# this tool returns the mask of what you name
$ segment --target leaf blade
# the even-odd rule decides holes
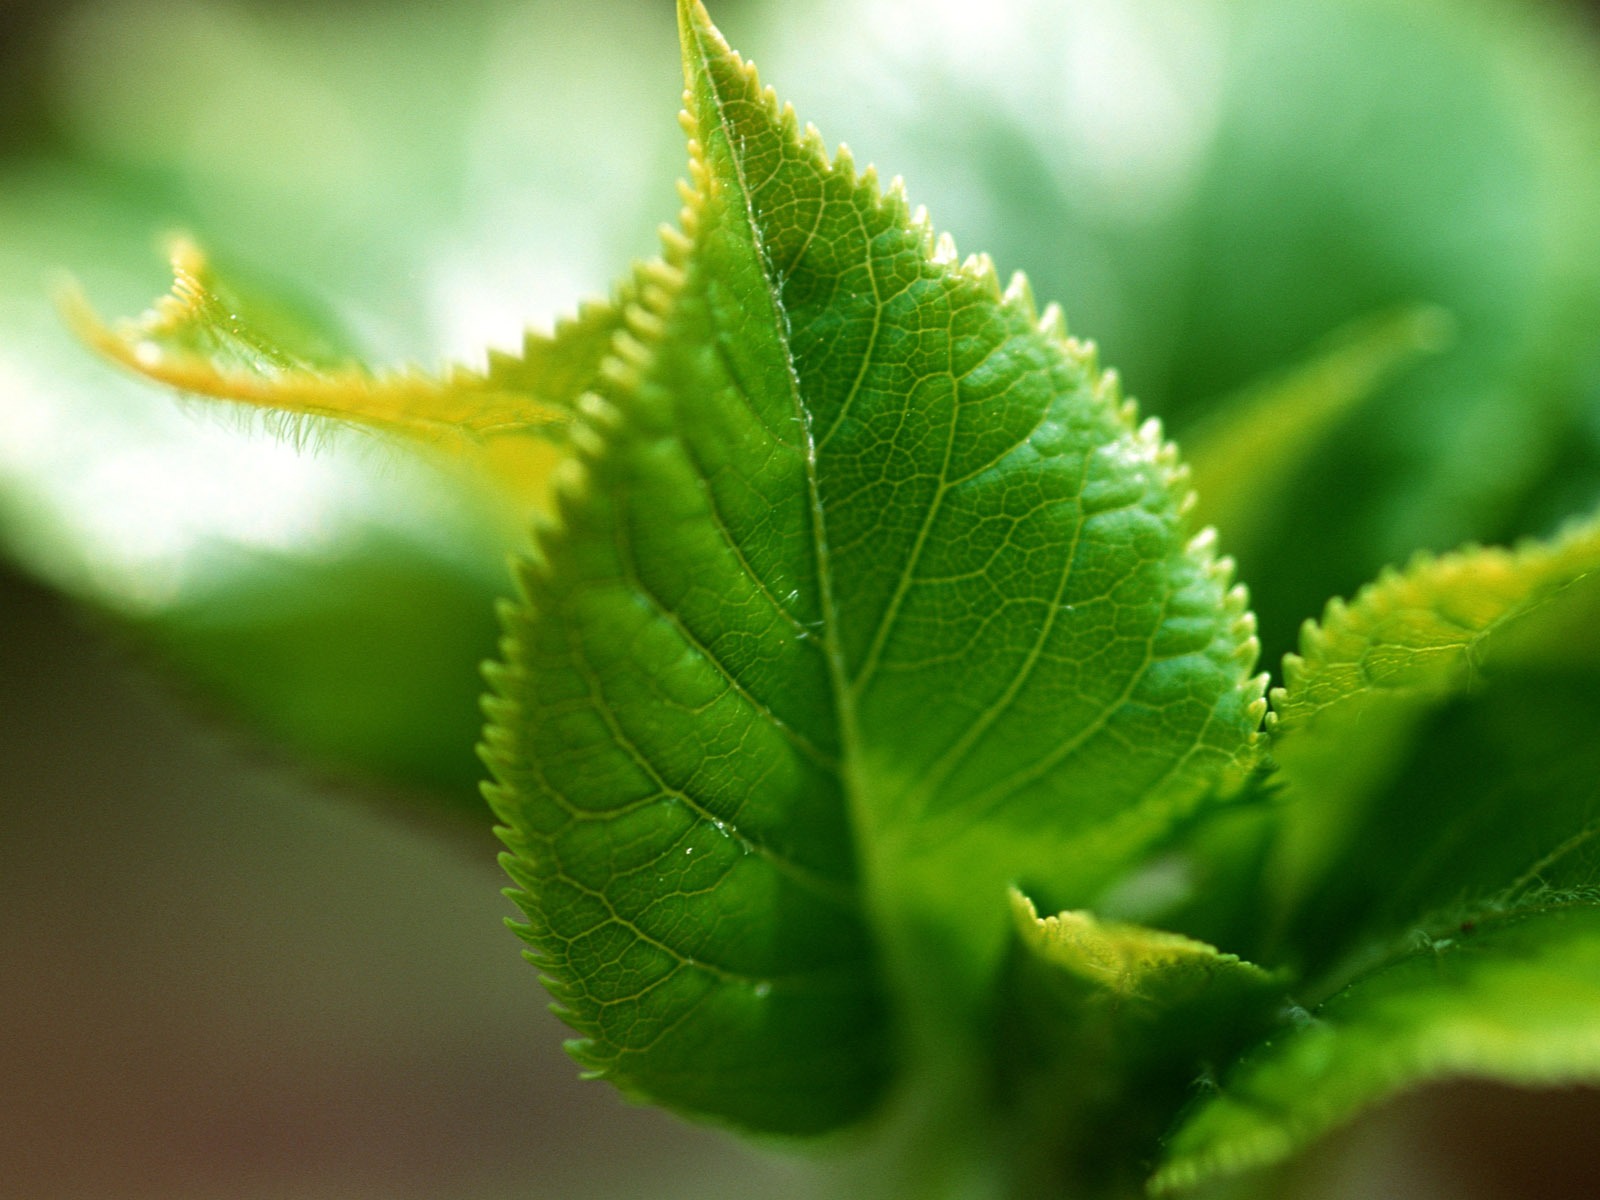
[[[480,481],[490,479],[514,506],[540,502],[572,404],[589,388],[622,322],[615,306],[588,304],[549,335],[528,331],[520,355],[492,352],[483,371],[454,366],[439,375],[408,367],[376,371],[337,351],[314,334],[305,342],[258,298],[242,293],[218,274],[203,251],[187,237],[176,236],[168,244],[174,285],[142,317],[107,325],[74,288],[63,292],[59,306],[81,340],[125,370],[183,393],[266,413],[300,441],[304,432],[293,423],[310,418],[390,434],[468,459]]]
[[[994,1102],[1009,1140],[1006,1168],[1015,1194],[1129,1195],[1143,1182],[1141,1169],[1198,1077],[1213,1070],[1270,1025],[1282,1002],[1285,979],[1192,938],[1074,910],[1040,918],[1032,902],[1015,889],[1011,895],[1015,938],[1005,978],[997,1027],[999,1081]]]
[[[1309,457],[1331,435],[1342,419],[1418,358],[1444,350],[1454,330],[1449,316],[1440,309],[1418,306],[1371,318],[1345,328],[1306,363],[1230,399],[1182,433],[1185,456],[1191,467],[1202,520],[1225,532],[1230,551],[1249,563],[1270,533],[1275,508],[1290,495]]]
[[[957,261],[952,247],[842,151],[832,159],[719,36],[698,4],[682,3],[692,173],[681,233],[667,235],[667,264],[645,268],[596,401],[581,407],[558,518],[524,577],[527,604],[512,617],[488,750],[537,958],[585,1043],[579,1056],[634,1093],[742,1127],[808,1133],[859,1118],[883,1091],[893,1055],[968,1077],[980,1051],[968,1043],[1006,944],[1005,886],[1014,872],[1042,877],[1051,895],[1091,890],[1252,754],[1261,696],[1245,599],[1188,520],[1184,474],[1156,424],[1141,424],[1087,347],[1066,340],[1019,283],[1003,294],[987,259]],[[681,959],[748,951],[725,993],[759,978],[724,1015],[712,1068],[698,998],[670,1001],[691,1032],[640,1043],[610,1017],[630,953],[672,971],[663,932]],[[665,906],[624,876],[657,876],[672,893],[698,836],[757,846],[726,872]],[[782,1009],[777,979],[807,974],[846,981],[807,1008]],[[618,939],[598,958],[573,950],[591,922],[609,925]],[[636,859],[609,873],[605,847],[627,827]],[[777,850],[843,904],[832,906],[765,850]],[[573,807],[591,807],[601,832],[572,838]],[[575,876],[603,903],[588,913],[569,885]]]
[[[1584,782],[1533,768],[1542,753],[1553,764],[1589,758],[1581,741],[1560,749],[1517,714],[1567,715],[1568,724],[1585,725],[1587,682],[1537,678],[1508,660],[1483,688],[1484,672],[1513,632],[1524,645],[1540,633],[1525,619],[1577,580],[1600,569],[1600,517],[1592,517],[1545,541],[1529,540],[1512,549],[1469,549],[1440,557],[1420,556],[1404,571],[1388,571],[1349,603],[1331,601],[1321,625],[1306,624],[1302,655],[1285,659],[1285,686],[1275,690],[1268,727],[1289,804],[1273,871],[1284,927],[1301,952],[1324,966],[1366,933],[1356,915],[1377,913],[1372,882],[1377,863],[1391,863],[1395,876],[1381,893],[1398,905],[1408,896],[1415,912],[1395,912],[1401,922],[1456,898],[1468,901],[1507,885],[1526,865],[1587,825]],[[1539,778],[1551,788],[1534,821],[1520,821],[1521,805],[1535,802]],[[1476,850],[1457,843],[1477,828]],[[1477,774],[1460,775],[1459,763],[1477,763]],[[1505,860],[1499,879],[1492,872],[1497,852]],[[1576,699],[1564,706],[1560,699],[1570,687]],[[1460,866],[1453,885],[1451,861]]]
[[[1314,724],[1324,712],[1342,704],[1366,705],[1381,693],[1427,694],[1459,690],[1487,642],[1505,626],[1541,606],[1567,586],[1600,568],[1600,516],[1574,523],[1550,542],[1527,540],[1514,549],[1472,548],[1439,557],[1418,556],[1404,572],[1389,570],[1348,604],[1333,600],[1320,623],[1306,623],[1300,654],[1285,658],[1285,686],[1274,690],[1272,727],[1280,737]]]
[[[1429,946],[1355,982],[1317,1009],[1304,1024],[1264,1043],[1179,1124],[1151,1187],[1157,1193],[1178,1192],[1211,1178],[1271,1164],[1370,1105],[1406,1088],[1448,1078],[1488,1078],[1528,1087],[1590,1082],[1600,1078],[1600,1044],[1593,1017],[1600,1000],[1600,909],[1584,906],[1516,915]]]

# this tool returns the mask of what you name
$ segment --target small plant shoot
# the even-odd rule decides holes
[[[634,1099],[768,1141],[857,1160],[864,1195],[1030,1199],[1274,1193],[1271,1170],[1361,1111],[1435,1079],[1474,1077],[1530,1086],[1600,1082],[1600,704],[1593,636],[1600,516],[1576,514],[1555,537],[1416,557],[1309,620],[1280,672],[1265,673],[1247,592],[1226,552],[1250,541],[1330,428],[1403,363],[1452,337],[1448,319],[1430,307],[1380,314],[1298,371],[1251,392],[1195,430],[1190,461],[1021,275],[1004,280],[986,255],[963,256],[903,189],[801,121],[723,39],[698,0],[679,0],[688,173],[658,258],[635,265],[611,295],[479,370],[378,372],[273,330],[188,241],[174,247],[175,291],[141,320],[107,326],[78,301],[69,310],[85,341],[125,367],[184,392],[309,420],[355,423],[448,453],[525,528],[489,685],[481,750],[524,940],[583,1069]]]

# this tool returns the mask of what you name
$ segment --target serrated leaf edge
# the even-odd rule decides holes
[[[1528,586],[1525,595],[1508,603],[1503,611],[1464,638],[1459,649],[1471,661],[1482,644],[1497,631],[1540,606],[1565,587],[1600,569],[1600,513],[1571,520],[1552,539],[1524,538],[1510,547],[1467,545],[1443,554],[1419,550],[1403,567],[1387,566],[1351,599],[1330,598],[1320,619],[1309,619],[1302,624],[1298,652],[1284,655],[1281,685],[1270,689],[1266,729],[1269,735],[1280,736],[1304,724],[1283,711],[1295,698],[1294,691],[1331,662],[1335,641],[1342,634],[1359,632],[1360,625],[1371,617],[1403,607],[1426,607],[1430,597],[1448,591],[1452,582],[1494,567],[1509,577],[1545,570],[1555,572],[1569,559],[1573,568],[1565,577],[1555,573]]]

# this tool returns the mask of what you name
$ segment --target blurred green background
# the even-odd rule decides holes
[[[607,286],[677,210],[679,77],[670,0],[480,0],[454,5],[187,0],[0,1],[0,547],[10,562],[0,595],[0,1194],[47,1198],[806,1196],[823,1178],[577,1083],[531,970],[518,961],[475,783],[477,663],[494,652],[493,607],[517,530],[450,468],[365,438],[317,433],[310,451],[125,380],[70,341],[48,298],[56,272],[72,272],[103,312],[134,313],[167,285],[158,236],[186,228],[259,293],[320,315],[343,342],[376,361],[475,361]],[[713,15],[803,115],[907,185],[961,245],[1028,274],[1178,436],[1241,389],[1294,367],[1350,325],[1422,301],[1454,316],[1456,340],[1348,413],[1292,487],[1273,493],[1238,553],[1273,665],[1302,619],[1413,549],[1542,532],[1600,499],[1600,57],[1586,9],[1490,0],[722,0]],[[1294,1184],[1303,1195],[1575,1196],[1594,1099],[1461,1088],[1431,1093],[1367,1122],[1319,1155]]]

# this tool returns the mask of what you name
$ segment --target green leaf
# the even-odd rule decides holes
[[[1526,744],[1525,722],[1485,741],[1451,732],[1496,720],[1462,711],[1425,723],[1442,702],[1480,688],[1490,653],[1509,626],[1600,566],[1600,517],[1594,517],[1547,542],[1527,541],[1515,549],[1475,548],[1440,557],[1421,556],[1404,571],[1389,571],[1350,602],[1331,601],[1320,624],[1306,624],[1300,655],[1285,659],[1285,685],[1272,693],[1272,753],[1287,787],[1284,835],[1275,869],[1286,911],[1313,899],[1323,936],[1295,939],[1301,952],[1322,961],[1362,932],[1350,919],[1373,904],[1382,877],[1415,878],[1420,860],[1436,864],[1430,883],[1397,918],[1408,921],[1467,887],[1503,886],[1532,859],[1526,822],[1521,837],[1492,832],[1495,824],[1516,825],[1526,784],[1547,774],[1488,769],[1503,745]],[[1544,852],[1583,827],[1581,788],[1569,807],[1551,802],[1539,807]],[[1464,861],[1472,830],[1492,860],[1496,851],[1514,856],[1486,880],[1449,867]],[[1549,733],[1584,727],[1576,709],[1558,707]],[[1486,773],[1460,775],[1460,790],[1451,793],[1440,785],[1463,762],[1477,763]],[[1491,715],[1501,704],[1492,687],[1477,708]],[[1552,761],[1562,764],[1583,747],[1586,732]],[[1433,765],[1419,778],[1407,758],[1415,753]],[[1404,893],[1391,878],[1382,886],[1389,899]],[[1394,782],[1412,779],[1408,794],[1395,795]],[[1508,749],[1509,763],[1527,756]]]
[[[1128,1042],[1123,1051],[1142,1049],[1136,1042],[1144,1036],[1139,1025],[1177,1020],[1175,1015],[1194,1008],[1212,1009],[1206,1016],[1214,1020],[1218,1012],[1240,1004],[1247,996],[1275,987],[1271,973],[1188,937],[1120,922],[1100,922],[1091,913],[1072,911],[1041,918],[1030,900],[1013,890],[1013,915],[1021,943],[1031,958],[1049,966],[1052,974],[1064,980],[1081,1005],[1104,1008],[1104,1015],[1135,1030],[1133,1039],[1121,1030],[1111,1036]]]
[[[83,269],[95,292],[140,296],[151,286],[136,268],[161,217],[125,194],[113,196],[80,173],[42,169],[0,179],[0,544],[14,561],[123,630],[135,623],[163,648],[188,649],[209,660],[196,697],[229,714],[269,709],[287,747],[340,776],[437,790],[430,800],[482,823],[485,809],[475,801],[474,714],[481,683],[473,663],[493,652],[497,630],[490,609],[505,586],[503,530],[477,487],[448,486],[443,473],[409,461],[373,462],[374,452],[331,438],[314,457],[195,418],[86,353],[49,305],[48,272],[67,264]],[[315,693],[271,694],[260,682],[303,666],[302,682],[330,681],[329,645],[351,652],[382,625],[401,635],[394,644],[438,644],[404,663],[386,653],[332,679],[343,702],[334,705]],[[375,558],[400,590],[367,587]],[[207,626],[196,646],[184,634],[197,621]],[[339,561],[359,564],[353,577],[339,575]]]
[[[1283,1001],[1283,979],[1195,939],[1127,923],[1102,921],[1080,910],[1040,918],[1029,899],[1012,892],[1017,942],[997,1023],[1002,1081],[996,1098],[1014,1142],[1008,1168],[1017,1178],[1013,1195],[1047,1194],[1046,1180],[1061,1188],[1061,1163],[1069,1163],[1073,1195],[1127,1194],[1135,1191],[1160,1136],[1198,1077],[1211,1074],[1268,1025]]]
[[[578,457],[558,482],[558,517],[522,574],[526,601],[511,614],[487,749],[535,956],[566,1018],[583,1036],[574,1053],[630,1093],[751,1129],[815,1132],[859,1118],[879,1097],[895,1061],[913,1078],[958,1091],[977,1069],[973,1038],[1008,942],[1006,886],[1019,878],[1054,904],[1083,902],[1253,759],[1261,689],[1245,598],[1189,520],[1185,476],[1154,422],[1141,425],[1089,351],[1037,316],[1022,282],[1002,293],[987,259],[966,260],[841,150],[832,160],[721,39],[698,4],[681,3],[692,162],[682,233],[667,236],[667,261],[641,270],[625,334],[571,435]]]
[[[1314,977],[1314,995],[1324,994],[1391,953],[1395,940],[1447,930],[1461,922],[1600,883],[1594,781],[1600,777],[1600,688],[1592,671],[1500,669],[1483,692],[1454,698],[1415,723],[1412,743],[1396,768],[1360,809],[1348,813],[1315,877],[1299,880],[1294,905],[1280,908],[1276,944]],[[1297,813],[1291,806],[1284,812],[1292,830]]]
[[[334,777],[370,782],[482,827],[487,811],[478,796],[481,662],[494,654],[500,630],[493,605],[508,589],[507,551],[525,537],[525,513],[560,448],[527,437],[447,438],[443,446],[343,435],[321,420],[296,427],[318,444],[313,455],[168,403],[138,378],[110,370],[73,339],[49,301],[48,272],[69,263],[96,296],[147,296],[150,284],[142,270],[149,230],[169,221],[163,208],[77,170],[39,168],[0,175],[0,329],[0,542],[15,561],[99,614],[143,650],[155,649],[176,683],[201,702]],[[356,349],[327,308],[231,268],[209,286],[274,351],[320,367],[348,362]],[[569,343],[563,338],[528,338],[529,358],[493,356],[487,373],[512,381],[551,364],[532,352]],[[507,488],[497,482],[516,461],[533,466]]]
[[[1320,623],[1308,622],[1302,633],[1301,653],[1285,659],[1284,686],[1273,691],[1270,725],[1276,746],[1300,743],[1324,722],[1357,719],[1387,699],[1436,696],[1468,687],[1492,640],[1507,624],[1539,607],[1565,588],[1600,567],[1600,518],[1598,514],[1549,541],[1528,540],[1515,549],[1469,548],[1446,556],[1419,556],[1403,571],[1390,569],[1349,603],[1331,600]]]
[[[1178,1191],[1210,1178],[1275,1163],[1370,1104],[1431,1081],[1463,1077],[1490,1078],[1527,1087],[1600,1082],[1600,1043],[1594,1014],[1600,1010],[1600,908],[1582,904],[1515,914],[1458,927],[1449,938],[1430,939],[1414,952],[1357,980],[1251,1053],[1223,1079],[1219,1090],[1198,1102],[1174,1132],[1152,1186],[1156,1192]]]
[[[298,763],[335,776],[383,784],[383,799],[470,821],[469,833],[487,835],[489,813],[477,792],[481,768],[472,752],[480,731],[481,662],[494,650],[499,630],[492,606],[508,583],[502,573],[473,569],[381,530],[369,530],[325,557],[229,546],[207,551],[208,586],[184,590],[155,609],[115,614],[117,632],[127,635],[186,691],[274,746],[289,749]]]
[[[281,314],[218,278],[202,251],[187,238],[174,238],[169,251],[174,279],[172,290],[139,319],[107,327],[74,290],[63,298],[66,311],[83,340],[125,368],[182,392],[270,412],[277,420],[326,419],[414,439],[471,458],[469,479],[495,481],[513,508],[540,501],[557,454],[552,449],[577,397],[594,385],[601,362],[621,324],[616,307],[592,304],[549,336],[528,332],[521,356],[492,352],[484,372],[455,367],[439,376],[404,367],[378,373],[317,343],[310,350],[284,343]]]
[[[534,482],[548,474],[548,460],[525,473],[511,462],[532,440],[502,437],[406,449],[399,438],[339,434],[312,418],[284,423],[313,442],[313,454],[262,432],[278,421],[224,416],[223,404],[171,406],[137,379],[108,370],[69,335],[50,301],[50,277],[69,270],[107,314],[135,312],[158,288],[147,266],[153,233],[193,229],[214,252],[225,290],[242,295],[252,325],[313,364],[481,361],[485,342],[521,351],[523,329],[568,309],[574,294],[603,288],[619,263],[655,244],[655,196],[682,158],[676,129],[652,117],[650,99],[678,73],[659,53],[672,17],[625,0],[592,0],[582,6],[509,21],[505,13],[404,3],[382,18],[328,10],[313,23],[280,9],[97,5],[78,20],[45,24],[34,80],[12,80],[39,100],[41,144],[0,161],[0,554],[136,635],[196,708],[233,721],[309,767],[465,815],[480,835],[488,812],[478,795],[481,661],[494,655],[500,629],[493,604],[509,591],[508,552],[526,538],[526,494],[481,487],[484,475]],[[316,288],[311,321],[262,320],[283,296],[282,278]],[[603,125],[610,158],[592,153],[595,127]],[[328,335],[327,311],[354,337]]]
[[[1592,341],[1600,310],[1600,80],[1592,31],[1561,6],[1412,0],[1116,0],[1022,0],[982,12],[960,5],[924,6],[914,23],[884,20],[874,4],[834,3],[821,21],[804,5],[777,5],[761,61],[810,89],[804,108],[827,129],[843,120],[917,184],[917,194],[957,235],[1027,269],[1039,293],[1058,300],[1190,453],[1190,430],[1222,399],[1304,361],[1330,333],[1401,305],[1436,304],[1452,315],[1461,333],[1447,350],[1390,381],[1305,462],[1279,504],[1252,514],[1262,534],[1254,553],[1222,523],[1223,549],[1238,558],[1271,661],[1291,648],[1301,619],[1417,549],[1510,539],[1592,505],[1600,489],[1600,424],[1595,423]]]
[[[1593,983],[1580,961],[1600,924],[1591,914],[1571,947],[1563,917],[1528,917],[1530,912],[1592,902],[1600,875],[1594,781],[1600,771],[1600,697],[1590,665],[1555,661],[1547,643],[1569,627],[1570,614],[1536,612],[1600,565],[1600,518],[1589,518],[1549,541],[1420,558],[1403,572],[1390,572],[1348,603],[1332,602],[1321,624],[1306,626],[1302,654],[1286,663],[1287,686],[1274,692],[1270,726],[1283,794],[1281,842],[1270,875],[1276,926],[1260,952],[1307,973],[1298,991],[1313,1007],[1309,1024],[1271,1039],[1226,1076],[1223,1091],[1180,1126],[1158,1184],[1176,1188],[1215,1174],[1276,1161],[1366,1106],[1430,1079],[1469,1073],[1522,1084],[1556,1081],[1550,1065],[1568,1061],[1566,1080],[1596,1077],[1575,1007],[1551,1021],[1552,998]],[[1569,593],[1592,604],[1592,587]],[[1526,987],[1525,1012],[1513,997]]]

